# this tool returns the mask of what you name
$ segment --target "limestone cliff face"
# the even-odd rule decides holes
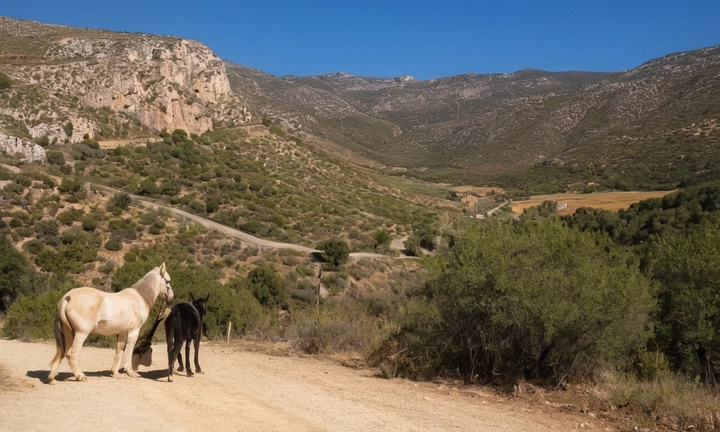
[[[134,113],[143,125],[154,130],[169,129],[184,129],[189,132],[201,133],[212,128],[212,114],[224,105],[239,105],[239,101],[231,91],[223,63],[209,48],[198,42],[179,39],[170,39],[141,35],[131,40],[89,40],[70,38],[59,41],[47,50],[45,58],[56,60],[84,58],[85,60],[57,66],[41,66],[41,70],[54,78],[42,81],[54,90],[75,91],[84,105],[96,108],[108,107],[114,110]]]
[[[39,145],[28,142],[24,142],[20,139],[16,137],[0,134],[0,152],[3,152],[13,156],[18,155],[23,159],[29,162],[36,162],[40,163],[44,161],[46,156],[45,150]]]
[[[8,108],[0,107],[0,112],[25,123],[31,134],[57,135],[61,139],[77,142],[88,136],[116,136],[124,128],[123,123],[132,123],[152,131],[182,129],[190,133],[201,133],[213,128],[214,124],[232,125],[250,122],[251,115],[231,89],[224,64],[208,47],[200,42],[171,37],[78,29],[0,18],[0,45],[28,46],[30,38],[42,40],[42,45],[33,52],[20,54],[22,61],[0,64],[0,71],[4,72],[20,85],[45,93],[45,98],[54,102],[43,105],[41,114],[30,105]],[[69,121],[74,126],[65,138],[59,132]]]

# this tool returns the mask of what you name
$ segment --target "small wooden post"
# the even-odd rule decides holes
[[[316,293],[316,312],[319,316],[320,293],[321,288],[322,270],[323,269],[320,269],[317,277],[318,281]]]
[[[228,345],[230,341],[230,332],[231,334],[232,323],[230,322],[228,322],[227,329],[227,341]]]

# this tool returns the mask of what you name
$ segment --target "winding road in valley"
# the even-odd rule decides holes
[[[205,227],[238,239],[243,242],[260,248],[279,249],[287,249],[294,250],[306,253],[319,253],[323,251],[312,248],[296,244],[277,242],[256,237],[244,232],[176,208],[160,204],[152,200],[142,197],[136,195],[128,194],[132,200],[142,203],[145,206],[169,211],[175,215],[181,217],[191,220]],[[373,258],[382,258],[391,259],[392,257],[376,253],[362,252],[352,253],[349,256],[356,259],[364,257]],[[124,191],[97,184],[91,184],[94,189],[106,191],[110,193],[128,193]],[[400,244],[396,240],[390,247],[400,249],[404,247],[401,240]]]

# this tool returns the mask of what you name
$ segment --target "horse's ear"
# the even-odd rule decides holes
[[[196,300],[193,295],[191,291],[190,294],[190,298],[191,302],[194,302]]]
[[[165,272],[166,274],[166,269],[165,262],[163,262],[160,267],[160,273],[162,276]]]
[[[209,299],[210,294],[208,292],[208,294],[205,299],[205,303],[207,303]]]

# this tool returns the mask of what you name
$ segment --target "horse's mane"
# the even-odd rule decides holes
[[[155,285],[156,281],[159,276],[159,267],[155,267],[142,278],[137,282],[130,287],[131,288],[136,290],[143,298],[149,306],[152,306],[157,296]]]

